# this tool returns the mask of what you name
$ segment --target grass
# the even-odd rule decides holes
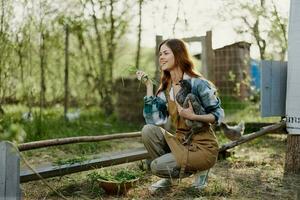
[[[116,182],[121,182],[133,180],[141,177],[144,173],[139,170],[132,170],[125,168],[117,171],[113,171],[109,169],[103,170],[102,170],[98,172],[95,171],[87,175],[87,177],[90,181],[94,182],[95,181],[102,180]]]
[[[104,116],[100,109],[96,107],[82,109],[81,114],[79,119],[72,122],[65,121],[63,117],[63,107],[59,106],[52,108],[44,109],[43,114],[42,121],[39,120],[38,108],[33,108],[33,122],[27,122],[22,119],[22,113],[29,111],[26,107],[19,105],[15,105],[13,106],[5,106],[4,108],[6,112],[5,116],[1,119],[1,124],[7,125],[5,124],[15,123],[21,125],[27,134],[25,141],[26,142],[48,139],[69,137],[76,136],[88,136],[108,134],[117,133],[137,131],[141,130],[143,125],[119,121],[114,115],[109,117]],[[98,143],[84,143],[72,145],[66,145],[55,148],[64,152],[68,152],[74,154],[86,154],[99,152],[104,149],[111,148],[111,142],[104,142]],[[38,131],[40,126],[41,133]]]
[[[25,108],[27,107],[16,105],[18,106],[5,106],[6,115],[5,115],[1,123],[18,123],[22,125],[27,134],[26,142],[31,141],[54,138],[58,138],[74,136],[87,135],[93,135],[106,134],[120,132],[126,132],[135,131],[140,129],[142,125],[119,121],[114,115],[109,117],[104,116],[100,109],[96,107],[89,108],[85,108],[81,110],[80,118],[76,121],[70,122],[65,121],[63,117],[63,107],[59,106],[52,108],[48,108],[44,109],[41,122],[40,123],[39,116],[39,112],[38,108],[33,108],[33,118],[34,118],[32,122],[27,122],[23,121],[21,117],[23,112],[29,111]],[[38,126],[41,126],[41,133],[38,132]]]
[[[225,107],[225,121],[232,122],[238,122],[241,120],[245,121],[246,122],[269,122],[271,123],[278,122],[280,121],[280,117],[261,117],[260,114],[260,105],[258,104],[253,103],[249,103],[242,109],[226,109]]]
[[[54,160],[54,164],[59,165],[67,165],[65,164],[71,165],[77,163],[82,163],[87,160],[89,160],[86,157],[82,156],[78,157],[76,157],[68,159],[62,159],[60,158],[55,161]]]

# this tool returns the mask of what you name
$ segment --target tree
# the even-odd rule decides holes
[[[268,58],[280,57],[278,58],[284,60],[287,48],[286,30],[287,22],[287,16],[279,13],[276,5],[273,1],[263,0],[259,0],[255,1],[235,1],[225,2],[222,9],[225,9],[225,12],[221,12],[224,21],[231,20],[235,27],[235,31],[239,34],[249,34],[257,46],[259,50],[261,60]]]
[[[107,0],[105,1],[99,0],[95,2],[94,0],[86,1],[80,1],[85,9],[87,4],[89,4],[92,6],[92,11],[91,15],[93,22],[94,29],[96,36],[96,44],[98,52],[98,59],[99,57],[98,66],[99,64],[98,76],[95,78],[99,95],[101,99],[100,105],[103,109],[105,114],[108,115],[112,114],[113,110],[114,110],[112,102],[113,73],[113,69],[115,58],[115,54],[117,46],[117,42],[126,32],[130,18],[128,12],[129,14],[129,4],[126,2],[120,2],[123,6],[117,13],[115,10],[118,2],[111,0]],[[100,8],[98,14],[96,12],[96,7]],[[101,14],[101,19],[97,18]],[[120,9],[120,5],[118,8]]]
[[[65,24],[65,80],[64,84],[65,90],[64,107],[64,116],[66,120],[67,118],[69,95],[69,25],[67,24]]]
[[[65,47],[65,31],[59,20],[63,15],[67,20],[69,27],[69,45],[68,49],[69,55],[69,78],[68,83],[69,106],[77,104],[80,98],[85,98],[84,103],[99,104],[106,115],[113,113],[113,106],[112,102],[114,73],[117,59],[119,59],[119,42],[127,32],[128,24],[132,17],[138,15],[129,9],[137,1],[93,0],[83,0],[79,1],[67,0],[62,2],[58,0],[49,1],[45,0],[8,1],[0,0],[0,109],[3,102],[12,101],[26,102],[32,106],[38,105],[42,108],[50,103],[63,103],[65,95],[64,88],[65,79],[64,75]],[[14,6],[19,7],[18,13],[14,13]],[[134,57],[130,62],[134,61]]]
[[[80,20],[74,20],[70,21],[72,29],[72,33],[76,36],[78,44],[79,54],[80,52],[81,58],[80,60],[81,62],[83,78],[82,76],[82,82],[81,87],[84,83],[85,84],[86,92],[84,97],[84,101],[88,104],[90,104],[87,102],[91,101],[93,94],[94,93],[96,88],[97,74],[98,74],[96,68],[95,70],[96,62],[95,57],[93,53],[91,52],[96,52],[92,49],[94,45],[89,45],[87,38],[88,31],[87,22],[83,20],[79,19]],[[93,42],[93,39],[90,40]]]
[[[1,13],[0,14],[0,67],[0,111],[3,115],[4,111],[1,104],[4,104],[6,100],[12,99],[16,95],[15,91],[16,85],[15,85],[17,77],[14,71],[16,66],[14,58],[13,59],[14,53],[14,44],[12,36],[9,32],[11,28],[10,23],[12,19],[13,15],[12,10],[12,3],[7,1],[1,0],[0,9]]]
[[[5,24],[4,20],[5,12],[5,7],[4,0],[1,0],[1,5],[0,28],[0,51],[3,52],[5,52],[5,39],[4,30]],[[3,88],[2,71],[3,71],[2,69],[4,58],[3,60],[3,55],[1,52],[0,56],[0,96],[1,94],[0,103],[0,113],[3,114],[5,113],[3,108],[2,107],[3,101],[3,97],[5,93],[3,92]]]
[[[271,24],[271,28],[269,33],[269,37],[272,38],[276,39],[271,42],[276,43],[274,46],[277,48],[280,56],[280,60],[285,60],[285,58],[287,50],[288,43],[287,36],[287,30],[288,18],[284,16],[280,15],[280,14],[276,5],[273,0],[272,0],[272,4],[271,19],[272,23]]]

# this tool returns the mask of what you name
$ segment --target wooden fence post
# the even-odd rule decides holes
[[[289,134],[287,140],[287,148],[286,157],[285,172],[293,174],[300,174],[300,117],[300,96],[299,87],[300,81],[299,77],[300,73],[300,68],[299,64],[300,60],[299,53],[300,36],[299,32],[300,28],[300,10],[299,8],[300,4],[300,0],[291,0],[290,5],[290,10],[288,40],[288,61],[287,82],[286,105],[287,130]]]
[[[207,55],[206,40],[206,36],[202,36],[201,39],[201,45],[202,49],[201,56],[201,72],[200,70],[201,74],[205,77],[208,77],[208,72],[207,59]]]
[[[17,200],[21,199],[20,180],[20,162],[18,154],[12,145],[6,142],[0,142],[0,199],[3,200]]]
[[[215,82],[214,69],[214,52],[212,46],[212,31],[207,31],[206,34],[205,41],[205,45],[206,61],[207,73],[207,77],[210,81]]]
[[[159,49],[158,51],[159,46],[163,40],[163,37],[160,35],[156,35],[156,40],[155,55],[155,63],[156,65],[155,78],[159,83],[160,79],[160,68],[158,59]],[[156,90],[158,88],[155,88],[155,89]],[[157,87],[159,86],[155,86]]]

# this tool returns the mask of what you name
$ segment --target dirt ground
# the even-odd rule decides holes
[[[99,187],[90,183],[86,175],[92,171],[78,173],[50,179],[45,179],[49,185],[69,199],[165,199],[169,200],[182,199],[262,199],[273,200],[278,199],[289,200],[300,199],[300,177],[294,176],[284,176],[284,169],[286,142],[286,135],[274,134],[270,134],[260,138],[239,146],[231,150],[232,156],[224,160],[219,160],[215,166],[210,171],[208,183],[207,187],[202,190],[197,190],[190,187],[193,181],[193,177],[186,178],[176,185],[164,191],[160,191],[154,194],[150,193],[148,189],[149,185],[159,179],[148,172],[141,178],[136,187],[130,190],[126,195],[120,196],[108,195]],[[34,181],[22,184],[21,185],[24,200],[43,199],[61,199],[40,181]],[[34,151],[26,154],[32,164],[36,165],[45,161],[52,162],[55,156],[70,156],[61,150],[52,148],[51,152],[45,150],[41,151]],[[140,142],[135,139],[122,141],[122,145],[113,150],[120,150],[136,146],[143,146]],[[141,162],[136,162],[117,166],[110,168],[117,171],[120,168],[141,168]]]

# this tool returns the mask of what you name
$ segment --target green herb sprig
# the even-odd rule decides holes
[[[136,179],[142,176],[145,173],[138,170],[122,169],[122,170],[115,172],[110,171],[112,170],[104,170],[100,172],[94,172],[90,174],[87,175],[88,177],[92,182],[100,180],[110,181],[115,182],[119,182],[119,183],[128,181]]]
[[[125,74],[126,71],[130,73],[128,74],[135,75],[138,70],[135,66],[131,65],[128,67],[124,68],[123,74]],[[140,80],[139,84],[139,88],[138,86],[139,89],[142,82],[143,81],[145,81],[149,79],[152,83],[153,85],[157,86],[159,84],[155,79],[151,78],[150,79],[148,75],[144,77]],[[122,81],[124,87],[124,84],[125,86],[123,77],[122,75]]]

